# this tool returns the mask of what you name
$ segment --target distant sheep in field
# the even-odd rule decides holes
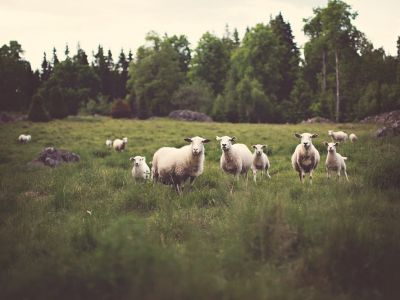
[[[332,141],[337,142],[343,142],[347,141],[348,137],[348,134],[342,131],[339,131],[335,132],[329,129],[328,134],[330,137],[331,135]]]
[[[21,143],[27,143],[31,141],[31,135],[28,135],[22,134],[18,137],[18,141]]]
[[[253,178],[255,183],[256,181],[257,171],[260,170],[262,178],[264,175],[265,170],[268,177],[268,178],[272,178],[271,177],[268,170],[270,166],[270,163],[268,158],[266,154],[264,153],[263,149],[264,149],[268,146],[266,145],[257,144],[252,146],[254,149],[252,165],[251,167],[253,172]]]
[[[165,184],[173,185],[178,193],[181,193],[182,185],[189,179],[191,184],[193,184],[194,180],[203,173],[204,166],[205,152],[204,144],[209,142],[210,140],[198,136],[190,138],[183,139],[191,144],[190,145],[186,145],[180,148],[168,147],[163,147],[159,149],[154,153],[152,163],[152,177],[155,181],[159,181]]]
[[[113,141],[109,139],[107,139],[105,144],[107,144],[105,145],[109,148],[112,148],[113,146]]]
[[[342,169],[347,181],[349,181],[346,170],[346,166],[345,161],[348,158],[343,156],[336,152],[336,147],[338,146],[338,142],[332,143],[324,142],[324,145],[327,146],[328,153],[325,165],[328,179],[330,178],[330,172],[333,171],[337,173],[337,178],[339,178]]]
[[[120,140],[122,139],[116,139],[113,141],[113,145],[112,145],[114,149],[115,150],[120,152],[124,150],[127,143],[127,138],[123,138],[125,139]]]
[[[349,136],[350,141],[353,143],[358,140],[358,137],[353,133],[352,132]]]
[[[295,136],[301,139],[300,143],[296,148],[291,158],[293,169],[299,173],[300,182],[304,182],[305,173],[309,173],[310,184],[312,181],[312,174],[318,165],[320,160],[320,156],[318,151],[312,143],[312,138],[318,137],[318,134],[314,134],[306,133],[301,134],[295,133]]]
[[[150,178],[150,169],[147,164],[146,162],[146,158],[142,156],[137,156],[133,157],[130,157],[129,161],[133,162],[132,175],[134,179],[145,179],[145,180]]]
[[[216,140],[220,141],[220,145],[222,152],[220,160],[220,167],[223,171],[227,173],[232,174],[238,179],[240,174],[245,175],[247,179],[247,174],[252,165],[253,160],[253,156],[251,152],[248,147],[244,144],[239,143],[237,144],[232,144],[232,142],[236,141],[236,137],[231,137],[227,136],[219,137],[217,135]]]

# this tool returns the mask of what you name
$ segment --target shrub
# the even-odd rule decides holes
[[[112,103],[108,102],[108,97],[103,95],[101,95],[96,98],[98,99],[91,99],[82,105],[80,109],[80,113],[86,114],[90,114],[109,115],[111,110],[111,104]]]
[[[112,104],[111,112],[111,116],[114,118],[130,118],[132,114],[131,108],[129,104],[129,103],[120,99],[116,99]]]
[[[43,98],[39,95],[37,94],[33,96],[31,104],[28,115],[28,119],[34,122],[46,122],[50,119],[47,112],[45,110],[43,106]]]

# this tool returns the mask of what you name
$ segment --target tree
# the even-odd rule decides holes
[[[179,62],[181,71],[186,74],[188,72],[191,59],[191,53],[189,41],[188,41],[186,36],[182,35],[178,36],[174,35],[171,37],[167,37],[166,35],[166,40],[170,43],[177,53],[179,57]]]
[[[53,47],[53,59],[52,57],[53,66],[57,65],[59,63],[59,59],[58,59],[57,55],[56,51],[57,52],[55,47]]]
[[[44,81],[48,80],[51,74],[52,69],[51,64],[47,61],[46,56],[46,52],[44,52],[42,64],[41,65],[42,69],[41,76],[41,80]]]
[[[138,117],[143,118],[147,118],[151,116],[166,116],[173,108],[171,100],[173,94],[184,81],[185,77],[181,69],[179,58],[178,54],[166,37],[162,39],[154,33],[150,33],[146,38],[148,42],[149,46],[141,46],[137,51],[136,60],[130,65],[129,72],[130,78],[128,82],[130,98],[135,104]]]
[[[171,101],[175,109],[187,109],[195,111],[199,111],[207,114],[211,114],[212,106],[214,101],[214,97],[213,92],[210,86],[204,82],[197,81],[190,83],[182,84],[177,91],[175,91],[172,97]]]
[[[48,114],[45,110],[43,104],[43,98],[39,95],[37,94],[33,96],[28,115],[28,119],[31,121],[36,122],[45,122],[49,121],[49,117]]]
[[[77,52],[75,56],[73,57],[73,61],[79,64],[84,65],[89,65],[88,61],[88,57],[84,50],[81,48],[79,43],[78,42],[77,48]]]
[[[22,58],[23,51],[21,45],[16,41],[12,41],[0,47],[0,110],[13,110],[18,111],[23,110],[27,110],[33,94],[36,90],[39,83],[35,73],[32,72],[30,64]]]
[[[189,75],[192,81],[198,80],[207,82],[211,87],[215,95],[222,93],[224,88],[229,68],[230,52],[224,44],[223,41],[211,33],[207,32],[201,38],[195,50],[194,56],[192,60],[190,73]]]

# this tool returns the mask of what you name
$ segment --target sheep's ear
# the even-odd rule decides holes
[[[252,148],[256,149],[256,145],[252,145]]]
[[[190,138],[185,138],[184,140],[187,142],[191,143],[192,141],[192,139]]]
[[[134,161],[134,157],[130,157],[129,159],[131,162]]]
[[[202,143],[207,143],[211,141],[208,139],[203,139]]]
[[[262,148],[265,149],[267,148],[267,145],[262,145]]]
[[[328,146],[328,142],[324,141],[323,144],[326,146]]]
[[[221,140],[221,137],[217,136],[216,135],[216,140],[219,141]]]
[[[311,138],[315,138],[318,137],[318,134],[313,134],[312,133]]]
[[[145,163],[146,161],[146,157],[143,156],[142,158]]]
[[[335,142],[334,146],[335,145],[336,148],[339,144],[338,142]]]
[[[301,134],[297,133],[295,133],[294,136],[298,138],[301,138]]]
[[[237,138],[234,136],[229,140],[233,142],[236,141]]]

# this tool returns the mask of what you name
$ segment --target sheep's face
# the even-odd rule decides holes
[[[197,137],[187,138],[183,139],[191,144],[191,150],[193,155],[196,156],[200,155],[200,154],[204,153],[204,144],[209,142],[211,140],[202,138],[203,137],[195,136]]]
[[[318,137],[318,134],[303,133],[301,134],[295,133],[295,136],[301,139],[301,145],[303,145],[305,149],[309,149],[309,148],[312,144],[312,138]]]
[[[138,167],[144,164],[146,160],[146,158],[141,156],[134,156],[136,157],[131,157],[130,159],[131,163],[132,161],[135,167]]]
[[[126,137],[125,136],[122,140],[124,144],[127,144],[128,142],[128,138]]]
[[[326,146],[329,153],[335,153],[336,151],[336,147],[337,147],[339,143],[338,142],[332,143],[324,142],[325,147]]]
[[[328,133],[329,136],[332,136],[333,135],[333,131],[331,130],[329,130]]]
[[[266,145],[257,144],[252,146],[255,150],[254,153],[258,156],[262,155],[263,154],[263,150],[268,146]]]
[[[216,140],[221,142],[220,143],[221,150],[225,152],[230,150],[232,146],[232,142],[236,141],[236,137],[231,137],[227,136],[219,137],[217,135]]]

